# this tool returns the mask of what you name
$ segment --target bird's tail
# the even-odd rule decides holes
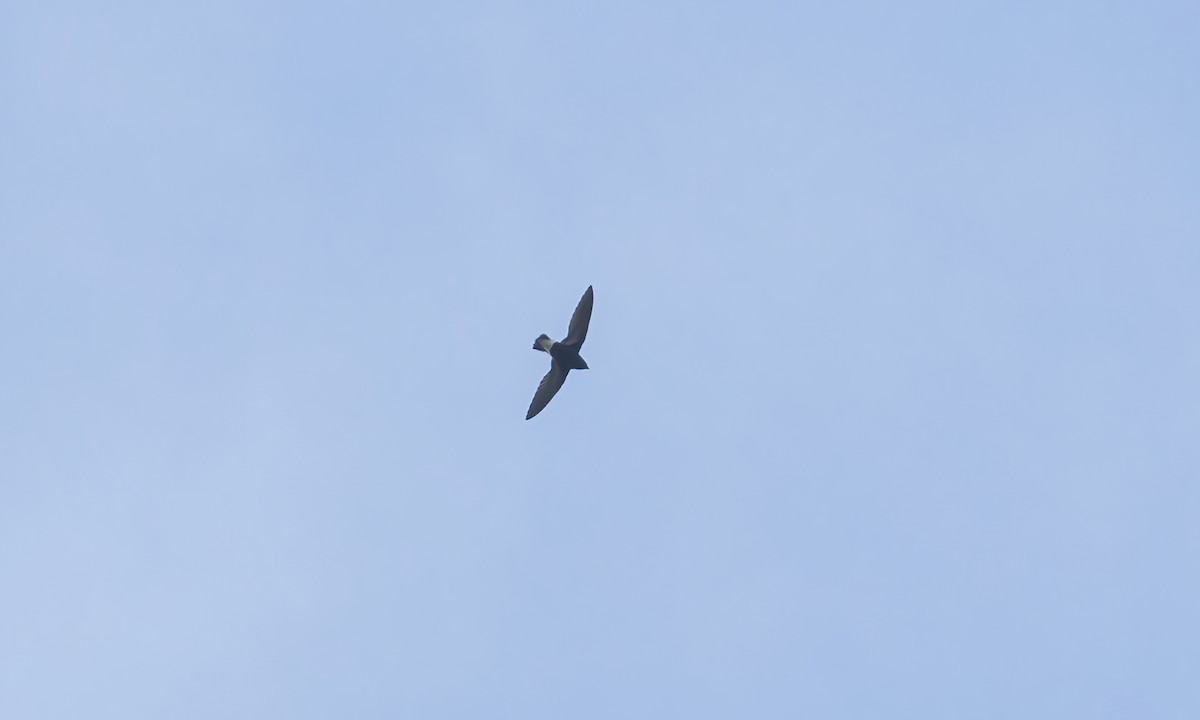
[[[548,335],[542,334],[533,342],[533,349],[549,352],[549,348],[552,342]]]

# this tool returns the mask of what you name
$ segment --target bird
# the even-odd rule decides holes
[[[559,342],[552,341],[550,337],[543,333],[533,342],[533,349],[548,353],[551,357],[551,368],[540,382],[527,412],[526,420],[531,419],[543,410],[562,386],[570,370],[576,369],[589,370],[587,362],[578,354],[586,337],[592,313],[594,293],[590,284],[580,300],[570,320],[567,336]]]

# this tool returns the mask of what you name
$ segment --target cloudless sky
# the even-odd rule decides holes
[[[6,2],[0,6],[0,718],[121,718],[1200,718],[1200,7],[1195,2],[344,2]],[[548,359],[530,348],[539,332],[559,337],[587,285],[596,287],[587,362],[538,418],[522,420]]]

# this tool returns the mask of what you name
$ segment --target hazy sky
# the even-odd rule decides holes
[[[0,5],[0,715],[6,719],[651,718],[1200,718],[1200,6],[1193,2],[493,2],[9,2]],[[596,287],[587,362],[538,418],[522,420],[548,361],[530,345],[542,331],[560,338],[581,292]]]

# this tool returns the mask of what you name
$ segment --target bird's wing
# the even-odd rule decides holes
[[[590,285],[583,295],[576,308],[571,319],[567,337],[563,340],[564,344],[573,345],[577,347],[582,345],[586,337],[593,307],[593,289]]]
[[[526,420],[530,419],[542,411],[562,386],[570,368],[563,368],[556,360],[552,360],[551,368],[541,381],[536,391],[527,413]]]

